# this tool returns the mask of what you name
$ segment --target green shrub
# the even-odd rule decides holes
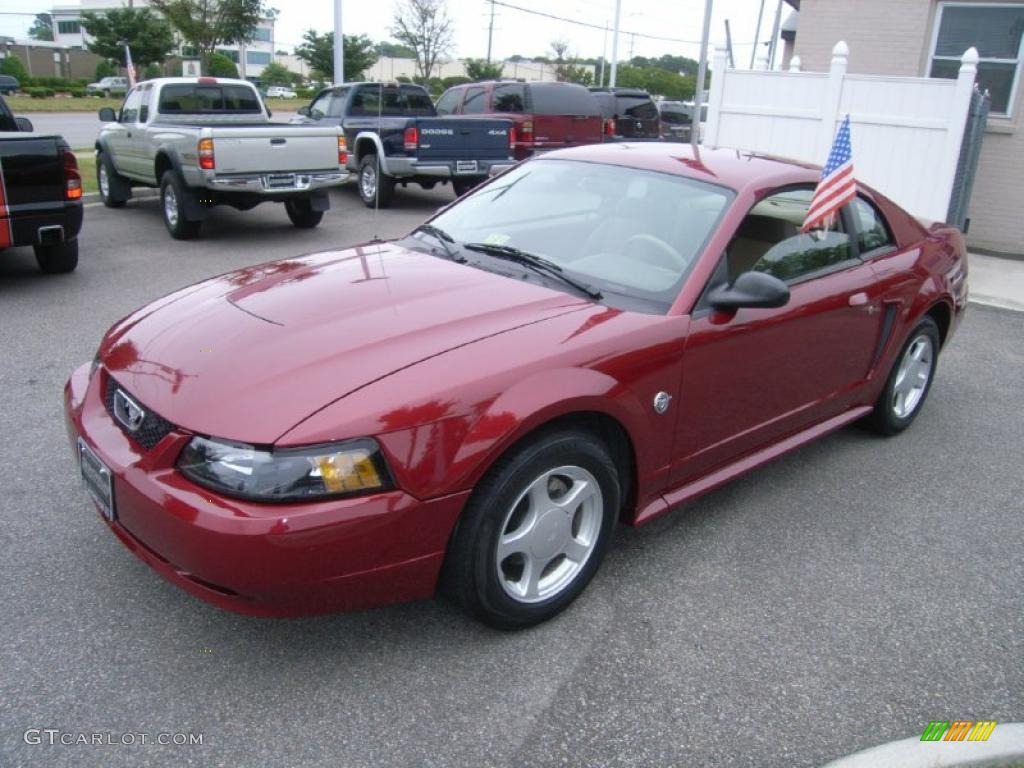
[[[23,63],[17,57],[12,54],[8,54],[5,58],[0,59],[0,74],[11,76],[17,79],[24,88],[27,82],[30,78],[29,74]]]
[[[85,88],[74,88],[69,91],[73,98],[85,98],[87,94]]]
[[[106,77],[111,77],[119,75],[119,67],[115,62],[108,60],[102,60],[96,65],[95,74],[95,79],[97,82]]]
[[[31,87],[23,89],[30,97],[39,99],[51,97],[54,95],[54,90],[50,88],[40,87]]]
[[[163,69],[159,64],[151,63],[144,68],[142,79],[147,80],[163,77]]]
[[[446,77],[441,80],[441,83],[444,90],[455,86],[472,82],[471,78],[463,76],[452,76],[450,77]]]
[[[318,91],[312,88],[296,88],[295,91],[298,99],[312,99]]]
[[[215,77],[239,78],[237,66],[230,59],[223,55],[215,52],[207,61],[205,74]]]

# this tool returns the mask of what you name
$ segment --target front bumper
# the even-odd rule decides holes
[[[364,608],[433,595],[450,533],[467,497],[468,492],[422,501],[399,490],[357,498],[300,504],[258,504],[220,496],[190,482],[173,467],[190,434],[175,428],[148,452],[127,436],[107,413],[101,394],[107,373],[101,368],[90,381],[88,364],[75,370],[65,388],[65,410],[69,437],[74,446],[80,436],[113,474],[115,517],[106,523],[133,553],[172,583],[220,607],[254,615],[289,616]]]

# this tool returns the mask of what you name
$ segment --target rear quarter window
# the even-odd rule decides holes
[[[510,113],[526,113],[525,85],[521,84],[506,84],[495,86],[492,97],[492,111]]]
[[[590,116],[601,117],[601,113],[597,103],[591,94],[585,87],[562,83],[552,83],[548,84],[529,84],[530,106],[532,113],[541,115],[574,116]]]

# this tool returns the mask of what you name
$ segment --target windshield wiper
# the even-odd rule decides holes
[[[559,279],[594,300],[600,300],[602,296],[601,292],[582,282],[567,276],[561,266],[543,257],[511,246],[480,242],[463,244],[464,248],[515,262],[530,267],[537,271]]]
[[[458,263],[466,263],[466,258],[454,250],[451,246],[457,242],[452,236],[442,229],[429,224],[422,224],[412,231],[413,233],[420,232],[433,236],[440,243],[442,248],[449,259]]]

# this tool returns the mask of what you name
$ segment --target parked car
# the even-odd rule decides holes
[[[883,435],[901,432],[921,413],[940,355],[961,321],[967,298],[965,244],[958,229],[925,225],[864,184],[830,230],[800,231],[820,172],[810,166],[724,149],[704,149],[697,160],[686,146],[649,142],[625,152],[611,144],[555,151],[524,162],[469,194],[402,238],[253,266],[185,288],[118,321],[102,340],[95,360],[74,370],[64,392],[67,421],[84,482],[106,524],[141,560],[184,589],[224,608],[265,615],[286,615],[361,607],[430,596],[437,586],[477,617],[500,627],[521,627],[553,617],[579,595],[600,565],[619,520],[638,525],[845,424],[864,419]]]
[[[283,86],[270,86],[267,90],[266,94],[268,98],[294,99],[297,98],[297,93],[290,88]]]
[[[660,124],[658,108],[649,93],[641,89],[619,87],[613,88],[596,88],[589,89],[600,106],[604,122],[604,135],[606,141],[618,141],[657,140],[661,138]]]
[[[297,228],[315,228],[330,205],[328,190],[347,179],[345,142],[337,126],[306,126],[273,122],[252,83],[238,79],[196,78],[162,78],[139,83],[127,96],[118,114],[106,107],[98,113],[105,123],[96,141],[98,187],[104,204],[113,208],[123,207],[135,186],[159,187],[166,228],[175,239],[194,238],[212,206],[227,205],[246,211],[263,202],[283,202],[289,218]]]
[[[689,142],[691,138],[691,133],[693,106],[677,101],[663,101],[658,104],[661,123],[661,131],[664,138],[669,141]]]
[[[88,84],[85,89],[88,95],[101,95],[106,97],[115,96],[119,96],[126,93],[129,87],[129,81],[127,77],[112,76],[103,78],[97,82]]]
[[[554,82],[491,81],[454,86],[443,93],[436,105],[438,114],[483,117],[498,117],[510,119],[515,127],[514,155],[518,161],[536,153],[555,149],[602,142],[603,123],[599,107],[585,87],[577,84]]]
[[[15,77],[8,75],[0,75],[0,94],[9,95],[17,92],[20,88],[20,82]]]
[[[68,144],[61,136],[34,132],[30,120],[13,115],[0,95],[0,252],[10,247],[29,246],[33,248],[38,266],[45,273],[63,273],[73,271],[78,263],[78,236],[83,220],[82,183],[77,161]]]
[[[456,195],[463,194],[487,178],[513,165],[511,123],[506,120],[475,120],[439,119],[427,91],[419,85],[391,83],[387,84],[362,82],[329,87],[320,91],[309,106],[299,108],[300,122],[341,126],[349,149],[347,167],[358,174],[358,193],[368,207],[388,207],[392,202],[395,186],[416,183],[428,190],[438,183],[451,183]]]

